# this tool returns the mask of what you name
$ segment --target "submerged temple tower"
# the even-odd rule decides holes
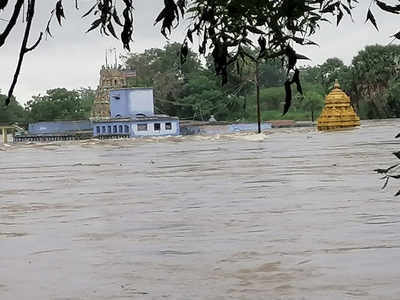
[[[100,78],[99,85],[96,92],[96,96],[93,104],[91,116],[92,119],[101,118],[110,118],[110,114],[109,93],[111,89],[116,89],[128,87],[127,86],[126,76],[124,71],[116,67],[102,66],[102,69],[100,71]]]
[[[317,126],[318,130],[333,130],[338,129],[355,127],[360,125],[360,119],[355,112],[351,105],[350,98],[341,90],[337,79],[335,82],[334,88],[326,97],[325,105],[319,118],[318,119],[318,124]]]

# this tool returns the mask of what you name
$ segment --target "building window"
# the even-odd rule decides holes
[[[119,125],[119,133],[122,133],[123,131],[123,126],[121,125]]]
[[[147,131],[147,124],[145,123],[143,124],[137,124],[137,130],[140,131]]]
[[[129,133],[129,126],[127,125],[124,126],[125,132],[125,133]]]
[[[102,133],[106,133],[106,126],[102,126]]]
[[[113,133],[117,133],[117,125],[113,125]]]
[[[112,133],[112,128],[109,124],[108,129],[108,133],[112,134],[110,133]]]
[[[172,130],[172,124],[170,122],[166,122],[168,123],[165,123],[165,129],[168,130]]]
[[[97,134],[100,134],[100,126],[96,126],[96,130]]]
[[[159,123],[154,123],[154,131],[160,131],[161,129],[161,124]]]

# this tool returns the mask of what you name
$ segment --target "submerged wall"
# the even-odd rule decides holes
[[[88,120],[79,120],[77,121],[60,121],[44,122],[30,123],[28,129],[28,134],[47,134],[62,133],[76,131],[81,131],[92,130],[92,123]]]
[[[193,123],[195,124],[181,124],[180,131],[182,135],[187,135],[202,134],[206,135],[225,134],[240,132],[256,132],[258,129],[258,123],[248,123],[226,124],[217,124],[213,125],[208,123],[209,124],[199,124]],[[263,122],[265,123],[261,123],[261,131],[272,129],[271,123]]]

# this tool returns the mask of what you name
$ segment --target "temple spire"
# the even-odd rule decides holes
[[[340,89],[340,85],[338,79],[335,79],[334,88],[336,89]]]
[[[336,78],[334,86],[334,89],[326,96],[325,105],[318,120],[318,130],[332,130],[355,127],[360,125],[360,120],[356,113],[351,105],[350,99],[340,88],[340,84]]]

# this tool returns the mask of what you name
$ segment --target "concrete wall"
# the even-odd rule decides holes
[[[132,124],[132,129],[135,137],[136,136],[153,136],[178,135],[180,134],[179,129],[179,121],[177,120],[165,120],[161,121],[156,121],[140,122],[136,122]],[[141,124],[147,124],[147,131],[139,131],[137,126]],[[154,130],[154,124],[156,123],[160,124],[160,130],[158,131]],[[171,125],[171,129],[169,130],[166,129],[166,123],[170,123]]]
[[[228,134],[238,132],[257,132],[258,128],[258,123],[238,123],[240,124],[235,124],[213,125],[182,125],[180,131],[182,135],[187,135],[202,134],[207,135],[224,134]],[[271,123],[265,122],[261,124],[261,131],[272,129]]]
[[[95,122],[93,128],[93,136],[108,135],[112,135],[129,134],[130,137],[158,136],[174,135],[175,136],[180,134],[179,127],[179,120],[162,120],[140,121],[125,121],[103,122]],[[147,124],[147,130],[140,130],[137,128]],[[155,123],[160,124],[160,130],[155,130]],[[171,129],[169,130],[166,129],[166,123],[171,123]],[[129,126],[129,132],[127,132],[125,126]],[[116,133],[113,126],[117,126],[117,131]],[[104,131],[104,125],[107,132],[102,132]],[[109,132],[110,127],[111,125],[111,132]],[[122,132],[120,131],[121,127],[122,125]]]
[[[81,120],[79,121],[63,121],[43,122],[33,123],[29,124],[28,131],[29,134],[46,134],[61,133],[75,131],[80,131],[91,130],[92,128],[91,122],[88,120]]]
[[[135,118],[136,114],[143,114],[147,116],[151,116],[154,115],[153,90],[152,88],[135,88],[131,89],[122,89],[114,90],[110,91],[110,110],[112,118],[121,117],[130,117]]]

